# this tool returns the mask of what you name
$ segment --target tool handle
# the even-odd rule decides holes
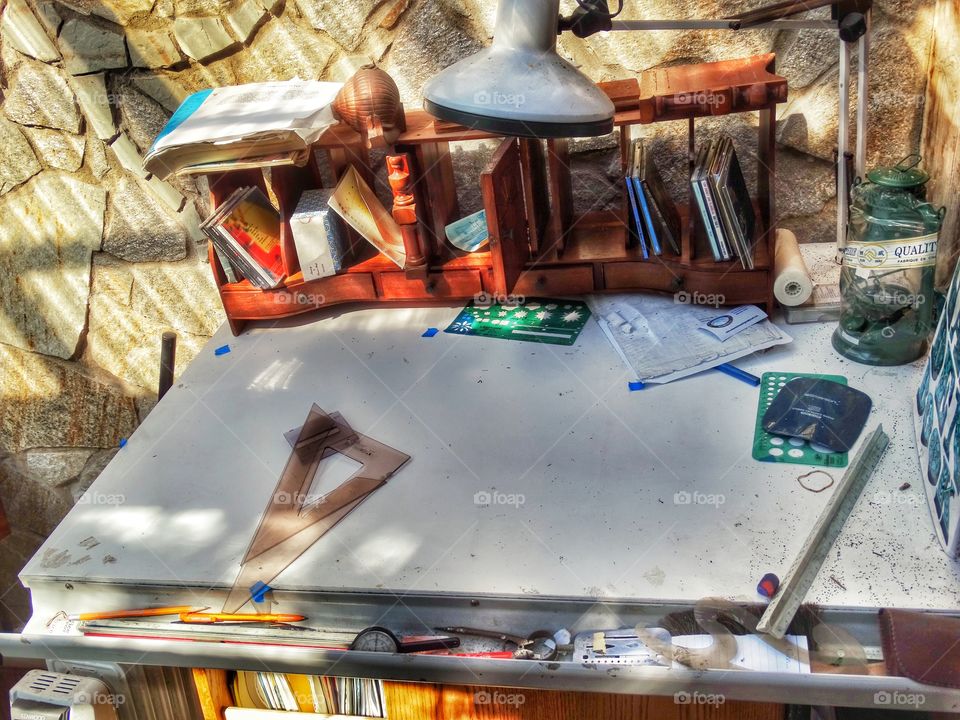
[[[399,652],[404,653],[422,652],[458,648],[460,645],[460,639],[456,637],[430,636],[407,636],[399,639]]]

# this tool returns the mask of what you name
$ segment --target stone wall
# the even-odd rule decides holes
[[[0,0],[0,296],[0,495],[14,530],[0,554],[0,590],[5,590],[24,561],[149,411],[155,393],[161,331],[171,327],[179,333],[178,372],[191,360],[223,319],[199,246],[198,220],[206,210],[204,184],[188,178],[164,182],[141,171],[141,156],[172,111],[189,92],[212,86],[291,77],[345,80],[359,65],[373,60],[395,77],[407,105],[417,106],[425,79],[490,41],[495,11],[495,0]],[[831,153],[835,143],[837,43],[832,36],[808,32],[621,33],[584,41],[564,36],[559,49],[596,80],[626,77],[657,65],[714,60],[774,51],[791,85],[790,102],[781,108],[778,193],[781,222],[796,229],[802,240],[832,239],[835,212]],[[894,161],[918,148],[933,2],[878,0],[871,86],[870,163]],[[618,203],[616,144],[609,138],[576,143],[577,206],[580,211]],[[624,18],[717,17],[744,9],[749,3],[736,0],[627,1]],[[644,129],[674,190],[683,195],[684,125],[667,124]],[[464,206],[477,206],[476,174],[492,145],[459,147],[455,154],[464,182]],[[704,131],[731,131],[747,159],[753,146],[756,118],[702,122]],[[4,626],[17,627],[29,613],[25,593],[13,587],[0,600]]]

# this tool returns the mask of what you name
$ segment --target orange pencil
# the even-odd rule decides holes
[[[256,622],[279,623],[292,623],[306,620],[305,616],[294,614],[268,614],[246,613],[233,614],[227,613],[187,612],[181,612],[180,621],[187,623],[197,623],[206,624],[222,622]]]
[[[141,609],[134,609],[110,611],[81,613],[67,616],[68,620],[83,621],[130,618],[151,617],[169,615],[177,615],[185,613],[189,613],[195,608],[192,606],[173,606],[171,607],[164,607]]]

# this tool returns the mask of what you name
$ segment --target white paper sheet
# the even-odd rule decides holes
[[[791,338],[769,320],[757,323],[723,342],[698,329],[700,324],[719,314],[715,305],[698,305],[679,302],[670,297],[648,294],[588,295],[587,302],[599,324],[628,367],[635,372],[638,380],[647,383],[665,383],[695,374],[770,347],[790,342]]]
[[[312,143],[325,130],[336,122],[331,105],[342,83],[291,80],[284,82],[271,82],[216,88],[191,115],[172,131],[157,140],[149,153],[154,154],[166,148],[201,143],[228,143],[251,137],[266,138],[274,134],[281,137],[290,132],[300,136],[306,145]]]
[[[786,655],[765,642],[762,638],[755,635],[740,635],[735,637],[737,645],[737,654],[731,661],[732,666],[746,670],[806,674],[811,672],[807,639],[805,636],[785,636],[784,640],[789,642],[792,647],[791,655]],[[674,647],[684,647],[689,649],[708,648],[713,642],[711,635],[696,635],[674,636],[672,642]],[[674,661],[672,669],[685,669],[683,665]]]

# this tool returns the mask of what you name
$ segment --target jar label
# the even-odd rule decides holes
[[[842,264],[849,267],[867,269],[905,269],[932,266],[936,264],[938,232],[920,237],[877,242],[851,241],[843,250]]]

